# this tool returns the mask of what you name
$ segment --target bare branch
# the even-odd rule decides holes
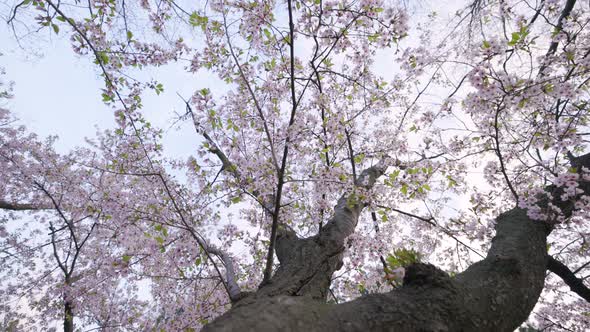
[[[176,94],[181,98],[185,104],[186,110],[189,115],[190,113],[195,129],[198,134],[202,135],[208,143],[208,151],[216,155],[222,163],[222,169],[229,172],[233,174],[241,181],[241,176],[236,166],[232,163],[224,152],[220,149],[216,143],[206,131],[201,128],[191,107],[188,101],[183,98],[180,94]]]
[[[0,209],[16,211],[38,210],[48,210],[53,209],[52,207],[41,204],[21,203],[16,203],[10,202],[3,200],[0,199]]]
[[[547,269],[554,273],[562,279],[570,288],[570,290],[577,294],[588,302],[590,302],[590,289],[584,284],[583,280],[579,278],[564,264],[553,257],[548,255]]]
[[[295,116],[297,109],[297,103],[295,88],[295,75],[294,34],[294,26],[291,0],[288,0],[289,30],[290,42],[289,41],[290,53],[290,85],[292,105],[283,152],[280,168],[278,170],[278,179],[277,188],[275,196],[274,209],[272,216],[272,220],[270,240],[262,284],[264,284],[271,279],[274,256],[274,249],[276,241],[277,232],[281,203],[282,193],[284,182],[284,177],[287,166],[290,138],[289,132],[295,120]]]

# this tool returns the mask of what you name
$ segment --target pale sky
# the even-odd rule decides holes
[[[55,146],[61,152],[65,152],[76,146],[84,145],[84,137],[94,137],[97,127],[102,130],[115,127],[113,110],[103,104],[100,90],[104,85],[98,69],[90,57],[80,57],[74,54],[66,38],[51,36],[50,40],[35,45],[23,43],[25,49],[20,48],[7,25],[0,23],[0,53],[0,65],[6,69],[5,81],[14,81],[14,97],[6,107],[15,115],[32,131],[43,137],[50,135],[59,135],[59,140]],[[170,65],[156,69],[150,68],[139,74],[141,78],[155,78],[164,85],[165,91],[158,96],[152,91],[146,91],[142,96],[145,116],[156,126],[166,131],[164,144],[167,155],[178,156],[188,156],[195,151],[198,142],[191,123],[186,122],[179,131],[172,127],[175,112],[184,113],[184,104],[176,92],[188,99],[196,89],[208,88],[213,91],[220,88],[215,78],[206,73],[190,74],[183,70],[184,63]],[[42,50],[42,55],[31,55],[34,48]]]

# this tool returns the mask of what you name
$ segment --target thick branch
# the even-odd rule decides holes
[[[229,172],[233,174],[240,180],[241,176],[238,171],[236,166],[231,162],[227,156],[218,146],[208,133],[202,129],[188,101],[183,98],[178,94],[179,97],[184,101],[187,112],[191,116],[196,132],[204,137],[208,144],[208,151],[216,155],[222,163],[222,169]]]
[[[546,239],[552,225],[539,221],[531,220],[524,209],[514,208],[497,218],[495,237],[485,259],[472,265],[453,279],[431,265],[418,264],[407,268],[403,287],[384,294],[371,294],[347,303],[333,305],[317,301],[322,295],[316,288],[327,287],[322,284],[341,264],[342,242],[353,230],[362,206],[358,204],[346,204],[347,197],[343,196],[327,229],[315,238],[297,239],[288,230],[280,237],[286,240],[285,246],[278,245],[278,255],[282,265],[272,280],[274,284],[266,286],[212,323],[204,330],[229,331],[239,327],[246,330],[268,331],[293,329],[311,331],[324,331],[328,330],[349,331],[383,330],[402,331],[513,331],[527,318],[537,302],[544,285],[545,274],[547,267]],[[357,185],[370,187],[384,168],[367,169],[361,176]],[[572,202],[562,202],[557,194],[555,199],[551,203],[559,206],[568,217],[573,210]],[[573,167],[590,166],[590,153],[576,158],[571,158]],[[556,269],[560,275],[570,276],[568,285],[580,286],[570,270]],[[590,193],[590,183],[582,181],[579,186],[585,193]],[[550,186],[545,189],[556,194],[559,190]]]
[[[467,270],[455,277],[465,291],[463,301],[471,319],[481,331],[511,331],[515,329],[528,317],[539,297],[544,285],[546,265],[546,237],[548,233],[548,227],[542,222],[531,220],[523,209],[515,208],[497,217],[496,235],[492,241],[492,245],[485,259],[470,266]]]
[[[403,287],[384,294],[371,294],[343,304],[328,304],[303,296],[287,296],[283,294],[273,294],[259,295],[265,288],[238,305],[205,328],[205,331],[232,331],[239,327],[244,330],[269,331],[285,330],[328,331],[512,331],[525,320],[535,304],[543,287],[546,255],[546,229],[543,224],[528,219],[524,210],[514,209],[498,218],[497,233],[487,257],[453,279],[432,265],[418,264],[407,268]],[[293,249],[296,253],[311,247],[304,242],[311,239],[305,239]]]
[[[567,1],[561,13],[556,26],[555,28],[555,32],[561,32],[561,31],[563,27],[563,22],[571,13],[576,2],[576,0],[567,0]],[[549,49],[547,53],[547,55],[552,55],[556,52],[558,45],[558,41],[553,41],[555,42],[552,42]]]
[[[241,290],[236,281],[234,267],[232,258],[224,251],[222,251],[217,248],[207,245],[204,249],[210,253],[218,256],[223,262],[225,266],[226,270],[226,281],[228,290],[228,294],[232,302],[236,301],[240,298]]]
[[[355,192],[344,195],[339,199],[334,211],[334,215],[323,228],[322,233],[318,236],[323,245],[330,247],[332,251],[343,246],[344,240],[354,232],[360,214],[365,205],[360,198],[356,196]],[[359,188],[367,190],[371,189],[379,177],[384,174],[387,168],[387,158],[369,168],[365,169],[355,181],[355,188]]]
[[[570,288],[570,290],[574,292],[587,301],[590,302],[590,289],[584,284],[582,279],[578,278],[567,266],[549,255],[548,260],[547,269],[552,272],[559,276]]]
[[[334,214],[320,234],[309,238],[299,239],[293,231],[284,226],[279,226],[277,230],[276,247],[276,253],[281,264],[270,280],[262,285],[256,295],[257,297],[282,295],[305,296],[320,300],[325,301],[328,294],[332,276],[334,272],[341,268],[345,241],[348,236],[354,232],[360,214],[365,205],[358,192],[362,190],[369,190],[386,170],[388,160],[384,159],[375,165],[364,170],[356,181],[354,191],[341,197],[334,210]]]
[[[52,207],[40,204],[20,203],[14,203],[3,200],[0,199],[0,209],[16,211],[38,210],[43,210],[52,209]]]
[[[274,211],[272,215],[272,219],[270,240],[268,249],[265,269],[264,271],[262,284],[268,283],[272,275],[273,264],[276,240],[281,204],[282,193],[284,184],[284,178],[287,167],[290,141],[290,136],[289,132],[294,123],[297,109],[297,102],[295,92],[295,77],[294,34],[294,29],[292,8],[291,0],[288,0],[289,32],[290,40],[289,44],[290,50],[290,85],[292,104],[285,142],[281,161],[281,165],[278,171],[277,178],[278,176],[277,188],[275,194]]]
[[[556,34],[562,31],[563,27],[563,22],[571,13],[576,2],[576,0],[567,0],[558,20],[557,24],[553,33]],[[555,54],[557,50],[559,42],[554,40],[550,45],[550,46],[546,54],[547,57]],[[543,75],[543,73],[549,64],[543,64],[539,70],[539,75]]]

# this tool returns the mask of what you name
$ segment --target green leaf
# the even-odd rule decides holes
[[[155,91],[157,95],[158,95],[164,91],[164,89],[162,83],[158,83],[154,88]]]
[[[409,62],[411,67],[414,68],[418,67],[417,66],[417,60],[415,56],[416,55],[411,55],[409,58]]]
[[[351,208],[351,209],[355,207],[355,206],[358,202],[358,198],[357,198],[355,193],[353,191],[352,194],[351,192],[347,198],[347,207]]]
[[[103,97],[102,101],[104,102],[108,102],[113,101],[113,98],[109,95],[105,93],[102,93],[102,99]]]
[[[554,85],[550,83],[548,84],[547,84],[543,87],[543,91],[546,93],[550,93],[554,91]]]
[[[133,33],[131,31],[127,31],[126,33],[127,37],[128,40],[132,40],[133,36]]]
[[[197,12],[193,12],[190,16],[189,18],[189,22],[192,26],[196,27],[200,27],[204,30],[205,30],[208,23],[208,17],[199,15]]]
[[[130,260],[132,256],[130,255],[123,255],[122,258],[123,262],[128,263]]]
[[[361,282],[358,286],[359,291],[364,297],[364,295],[368,295],[369,293],[365,287]]]
[[[512,46],[516,45],[521,38],[521,34],[518,32],[513,32],[511,35],[512,40],[508,42],[509,47],[510,46]]]
[[[362,162],[365,157],[365,155],[366,154],[362,153],[354,157],[354,162],[357,163],[357,164]]]
[[[55,33],[58,34],[59,32],[59,27],[55,24],[53,24],[51,25]]]
[[[407,195],[408,191],[408,187],[407,184],[403,184],[401,188],[400,189],[401,192],[405,195]]]
[[[449,188],[456,186],[457,186],[457,182],[449,175],[447,175],[447,179],[449,180]]]
[[[107,54],[104,52],[97,52],[97,59],[99,62],[99,64],[107,64],[109,62],[109,58]]]
[[[406,267],[413,264],[420,262],[422,257],[420,253],[412,249],[399,248],[393,251],[393,253],[387,256],[386,260],[390,269],[395,269],[401,267]]]

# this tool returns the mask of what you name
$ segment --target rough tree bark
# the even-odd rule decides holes
[[[73,332],[74,330],[74,326],[73,317],[74,319],[73,312],[73,306],[71,302],[66,300],[64,302],[64,324],[63,322],[64,328],[64,332]]]
[[[281,265],[268,284],[264,284],[254,293],[246,294],[227,312],[205,327],[204,331],[448,331],[513,331],[526,320],[536,303],[543,288],[548,261],[546,239],[552,228],[548,224],[528,218],[525,210],[515,207],[497,217],[496,234],[485,259],[470,266],[467,270],[453,277],[429,264],[416,264],[407,268],[402,287],[384,294],[371,294],[343,304],[327,304],[326,300],[332,274],[341,267],[346,238],[353,233],[360,214],[363,208],[363,204],[351,204],[351,195],[345,195],[338,202],[333,216],[320,234],[300,240],[292,231],[283,228],[277,239],[276,253]],[[376,166],[364,171],[359,178],[359,186],[370,187],[385,170]],[[573,166],[590,166],[590,154],[572,160]],[[573,211],[573,202],[553,202],[560,206],[567,216]],[[590,192],[590,184],[585,182],[580,185],[585,192]],[[560,196],[553,187],[547,187],[547,191],[552,192],[554,197]]]

